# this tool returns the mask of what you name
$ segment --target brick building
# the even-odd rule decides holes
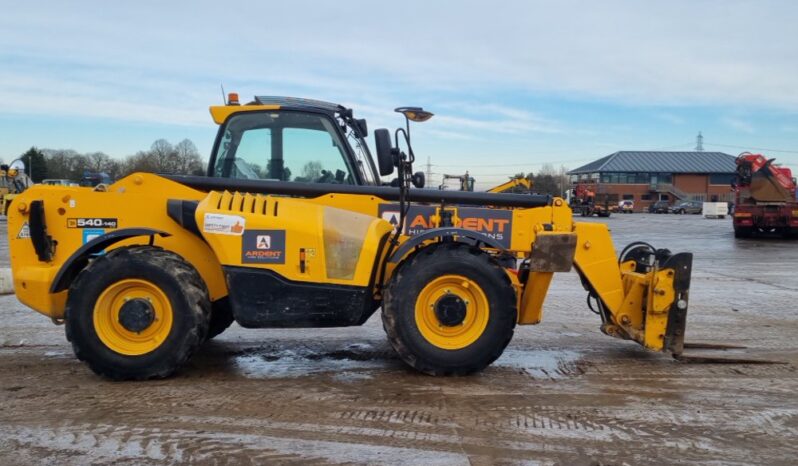
[[[714,201],[733,202],[733,194],[729,188],[735,173],[735,157],[721,152],[667,152],[619,151],[599,159],[569,172],[572,185],[585,184],[600,197],[607,196],[611,202],[630,199],[634,201],[636,211],[645,210],[652,203],[658,200],[667,200],[672,203],[683,200]]]

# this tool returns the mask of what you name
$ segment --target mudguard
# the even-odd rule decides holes
[[[496,240],[480,233],[474,231],[461,228],[451,227],[445,227],[441,228],[434,228],[413,236],[402,244],[390,257],[389,262],[393,263],[397,263],[404,257],[414,248],[426,241],[438,238],[443,239],[456,237],[462,237],[486,244],[489,248],[494,248],[501,251],[505,251],[505,248]]]
[[[56,293],[68,289],[73,280],[86,265],[90,256],[98,253],[110,246],[123,240],[139,236],[151,236],[158,235],[162,237],[170,236],[169,233],[159,230],[148,228],[125,228],[108,233],[98,237],[88,242],[74,252],[63,264],[56,275],[50,289],[50,293]]]

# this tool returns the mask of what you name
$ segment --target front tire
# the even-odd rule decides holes
[[[114,249],[107,254],[93,260],[78,276],[69,289],[65,314],[67,339],[71,341],[76,357],[87,364],[95,373],[116,380],[138,380],[167,377],[184,364],[206,337],[211,308],[206,287],[196,270],[178,255],[153,246],[133,246]]]
[[[382,315],[384,328],[391,344],[403,361],[417,370],[430,375],[464,375],[482,370],[498,358],[511,339],[517,319],[515,292],[503,268],[490,256],[478,248],[459,243],[443,243],[422,249],[404,262],[394,274],[385,290]]]
[[[225,297],[212,303],[211,308],[211,312],[206,340],[207,341],[212,339],[224,332],[234,321],[234,317],[229,302],[229,298]]]

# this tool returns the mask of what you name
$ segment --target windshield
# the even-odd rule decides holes
[[[286,111],[269,111],[239,113],[228,120],[215,154],[212,176],[245,179],[264,179],[315,183],[354,184],[365,177],[361,170],[352,159],[346,140],[342,139],[333,119],[322,113]]]
[[[347,125],[347,138],[354,151],[357,167],[362,177],[366,184],[379,184],[378,178],[373,165],[371,155],[367,144],[364,139],[356,135],[355,131],[351,127]]]

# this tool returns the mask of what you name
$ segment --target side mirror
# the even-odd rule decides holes
[[[380,176],[386,176],[392,174],[394,170],[394,164],[393,149],[390,131],[386,129],[377,129],[374,134],[375,138],[376,152]]]
[[[416,172],[412,177],[412,181],[413,185],[417,188],[423,188],[425,185],[425,176],[423,172]]]
[[[354,119],[354,127],[356,131],[358,136],[362,138],[366,138],[368,136],[368,132],[367,123],[365,119]]]

